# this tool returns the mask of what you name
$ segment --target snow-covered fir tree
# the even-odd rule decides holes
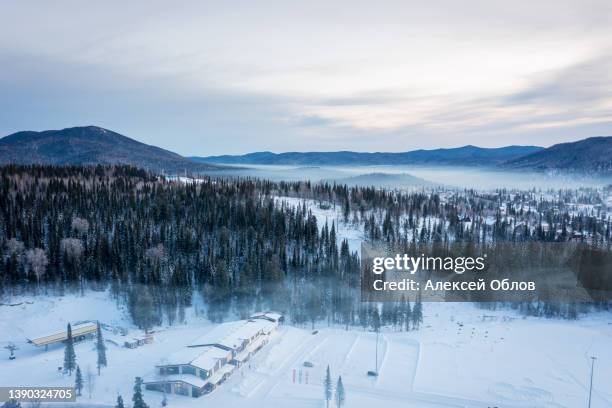
[[[64,371],[71,375],[73,370],[75,370],[76,366],[76,355],[74,347],[74,340],[72,334],[72,328],[69,322],[67,325],[67,338],[65,342],[64,359],[64,365],[63,367]]]
[[[79,366],[77,365],[76,369],[75,378],[75,389],[77,396],[81,396],[82,395],[83,383],[83,378],[82,373]]]
[[[326,369],[326,375],[324,381],[324,396],[326,403],[326,407],[329,408],[329,403],[332,398],[333,392],[333,387],[329,364]]]
[[[101,326],[99,321],[98,323],[97,321],[96,339],[97,361],[97,365],[98,375],[100,375],[101,367],[107,367],[106,346],[104,342]]]
[[[339,376],[337,381],[335,393],[335,401],[337,408],[341,408],[344,405],[346,397],[345,392],[344,386],[342,382],[342,378],[343,377]]]
[[[144,401],[142,393],[142,385],[143,381],[141,377],[136,377],[135,380],[134,389],[133,387],[134,393],[132,398],[133,404],[132,408],[148,408],[148,406]]]

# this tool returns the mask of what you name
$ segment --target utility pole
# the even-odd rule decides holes
[[[594,365],[596,358],[597,357],[593,356],[591,358],[592,362],[591,369],[590,382],[589,395],[588,404],[588,408],[591,408],[592,390],[593,383]]]
[[[377,376],[378,374],[378,368],[377,363],[378,365],[378,345],[379,333],[379,329],[377,329],[376,334],[376,343],[375,362],[375,372]]]

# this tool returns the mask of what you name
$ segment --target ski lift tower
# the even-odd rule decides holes
[[[10,342],[9,343],[8,345],[4,347],[5,349],[9,350],[10,353],[9,360],[15,360],[16,356],[14,354],[15,351],[20,349],[14,343]]]

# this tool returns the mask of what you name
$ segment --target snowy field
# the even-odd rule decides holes
[[[276,201],[279,205],[284,203],[287,207],[305,206],[316,218],[320,231],[326,223],[330,229],[334,222],[339,243],[344,239],[348,241],[349,248],[351,252],[360,251],[362,242],[364,238],[364,234],[362,228],[362,224],[353,224],[349,219],[348,223],[343,221],[342,210],[341,206],[331,206],[328,208],[321,208],[315,200],[284,196],[280,197],[276,197]]]
[[[168,396],[169,406],[184,407],[325,407],[322,384],[326,367],[329,363],[334,383],[340,374],[346,389],[346,407],[371,407],[381,403],[388,407],[563,407],[572,408],[586,405],[590,370],[590,356],[597,356],[592,408],[612,406],[612,314],[593,314],[578,321],[531,318],[524,318],[509,310],[488,311],[466,304],[428,304],[424,304],[424,324],[419,331],[406,333],[386,329],[381,332],[378,343],[378,363],[375,358],[377,346],[375,333],[356,328],[327,327],[324,323],[317,325],[317,335],[308,327],[282,327],[259,353],[213,393],[197,399],[173,395]],[[77,361],[85,377],[88,371],[93,373],[93,387],[86,387],[78,401],[84,405],[112,406],[118,393],[129,403],[131,399],[134,376],[150,377],[156,365],[215,326],[189,308],[186,325],[157,328],[154,334],[154,343],[134,349],[120,347],[125,340],[142,335],[130,322],[125,310],[105,293],[87,292],[85,296],[13,298],[9,303],[22,303],[16,306],[0,305],[0,348],[12,341],[19,346],[16,360],[9,362],[6,350],[0,361],[0,385],[72,385],[75,379],[57,371],[63,362],[63,347],[52,347],[47,352],[26,343],[25,339],[64,329],[67,323],[100,319],[103,324],[130,329],[126,338],[105,330],[109,366],[96,376],[96,353],[93,340],[76,344]],[[358,251],[364,234],[359,225],[342,222],[341,207],[322,208],[313,200],[278,197],[290,206],[305,204],[317,218],[320,227],[335,220],[338,239],[347,238],[351,251]],[[151,407],[159,407],[163,396],[153,391],[144,391],[145,399]],[[375,380],[365,374],[377,365],[380,375]],[[304,367],[305,360],[313,364],[311,368]]]
[[[328,363],[334,380],[341,374],[346,390],[346,407],[372,407],[381,402],[387,407],[577,407],[586,405],[591,354],[597,356],[592,407],[612,407],[612,315],[596,314],[575,322],[521,317],[510,311],[486,311],[467,304],[424,304],[424,326],[417,332],[395,332],[390,329],[381,331],[378,346],[379,377],[374,380],[365,374],[375,366],[376,334],[357,328],[348,331],[319,324],[315,335],[309,328],[282,327],[259,353],[213,393],[197,399],[173,395],[168,397],[170,407],[214,406],[219,407],[324,407],[322,380]],[[26,337],[63,329],[67,322],[100,318],[103,323],[130,328],[131,332],[125,338],[105,331],[109,365],[95,381],[90,397],[87,385],[78,401],[87,404],[112,405],[119,392],[130,403],[134,376],[149,376],[156,364],[215,326],[189,312],[187,325],[156,330],[154,343],[133,350],[113,345],[140,333],[127,322],[126,314],[105,293],[89,292],[84,296],[13,298],[12,303],[25,302],[18,306],[0,306],[0,347],[11,341],[18,343],[17,359],[9,362],[7,353],[3,355],[0,365],[0,385],[72,385],[75,379],[57,371],[63,360],[63,347],[55,347],[46,352],[24,342]],[[96,353],[93,340],[76,345],[77,361],[84,373],[95,370]],[[145,390],[145,399],[152,408],[160,406],[162,394]],[[305,360],[313,363],[312,369],[303,367]]]

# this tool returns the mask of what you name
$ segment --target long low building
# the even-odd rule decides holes
[[[28,338],[27,341],[37,347],[47,347],[50,345],[66,341],[68,336],[66,327],[64,330],[49,334],[36,337]],[[78,324],[71,326],[72,336],[75,341],[79,341],[89,337],[93,337],[97,330],[97,324],[93,322],[86,322],[84,323]]]
[[[151,378],[147,378],[144,383],[146,389],[195,397],[209,393],[226,380],[232,372],[249,359],[267,343],[270,335],[282,320],[282,315],[271,312],[256,315],[247,320],[242,320],[220,324],[210,331],[194,340],[186,347],[168,356],[162,364],[156,366],[155,373]]]

